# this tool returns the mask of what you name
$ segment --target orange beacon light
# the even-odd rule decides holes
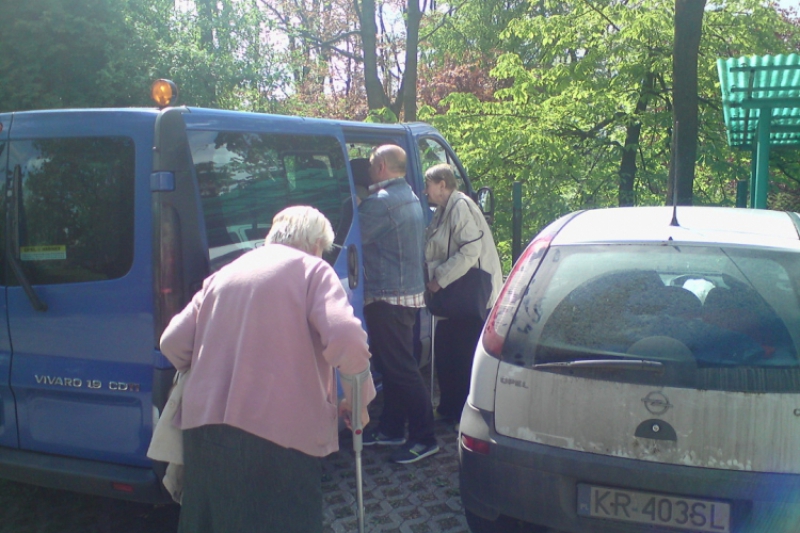
[[[153,100],[159,108],[162,108],[173,104],[177,98],[178,90],[175,83],[166,79],[158,79],[151,85],[151,96]]]

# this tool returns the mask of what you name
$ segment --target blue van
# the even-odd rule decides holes
[[[338,273],[358,313],[363,306],[360,235],[350,159],[367,156],[374,146],[386,143],[401,145],[408,154],[407,178],[425,206],[423,171],[433,164],[448,162],[457,170],[464,191],[474,195],[465,171],[445,139],[432,127],[423,123],[384,125],[183,107],[162,108],[49,110],[0,114],[0,167],[6,175],[0,212],[2,263],[0,267],[0,315],[5,327],[0,328],[0,478],[50,487],[143,502],[170,501],[160,484],[161,466],[145,456],[154,426],[173,381],[174,370],[158,349],[160,334],[172,316],[186,304],[206,276],[263,242],[275,213],[290,204],[310,204],[321,210],[337,229],[336,248],[327,258]],[[418,348],[424,359],[429,348],[429,316],[421,312]]]

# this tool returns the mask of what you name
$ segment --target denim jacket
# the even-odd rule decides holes
[[[418,295],[424,292],[424,235],[425,227],[422,208],[419,200],[403,177],[387,181],[384,187],[371,194],[360,203],[359,212],[363,251],[364,277],[364,299]]]

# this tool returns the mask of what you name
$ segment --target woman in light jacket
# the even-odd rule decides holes
[[[208,277],[187,307],[173,318],[160,339],[161,351],[180,372],[192,369],[185,382],[178,424],[183,431],[185,470],[179,533],[205,533],[322,532],[321,458],[338,450],[338,415],[349,415],[349,403],[337,408],[337,387],[333,368],[346,375],[368,373],[370,355],[364,331],[333,268],[319,257],[332,246],[333,232],[329,221],[316,208],[295,205],[276,214],[264,246],[254,249]],[[365,408],[376,392],[369,376],[362,391]],[[350,387],[343,381],[345,396],[349,402]],[[361,420],[369,420],[364,409]]]
[[[457,190],[457,181],[449,164],[439,164],[428,169],[425,175],[425,192],[430,203],[438,205],[433,218],[427,229],[425,255],[428,276],[427,289],[434,293],[446,287],[465,274],[471,267],[478,267],[492,275],[492,293],[486,304],[487,309],[492,308],[503,282],[501,264],[489,226],[476,204],[465,194]],[[437,417],[452,421],[458,421],[469,391],[472,360],[484,321],[476,317],[472,318],[438,318],[435,333],[435,364],[440,390],[440,400],[437,410]]]

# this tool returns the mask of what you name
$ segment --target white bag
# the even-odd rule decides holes
[[[183,453],[182,430],[173,424],[173,420],[180,409],[184,384],[188,375],[188,372],[177,372],[174,384],[169,395],[168,400],[154,429],[152,437],[146,456],[157,461],[169,463],[162,482],[172,497],[177,503],[181,502],[183,483]]]

